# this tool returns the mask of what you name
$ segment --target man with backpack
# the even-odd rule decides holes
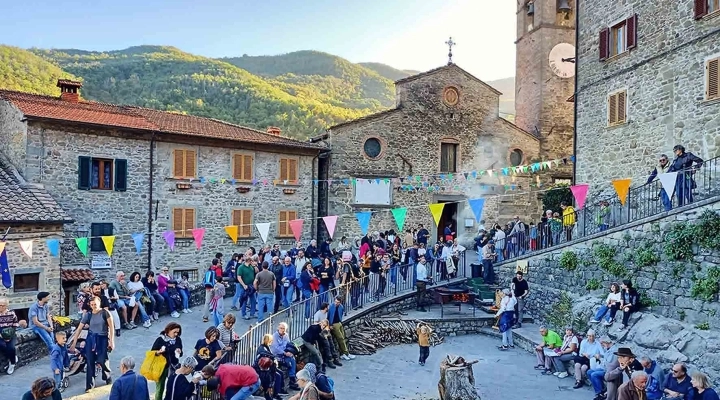
[[[212,290],[215,285],[217,276],[222,276],[222,268],[221,259],[217,256],[222,257],[222,253],[217,253],[215,259],[213,259],[211,265],[205,273],[203,279],[203,285],[205,289],[205,300],[203,308],[203,322],[208,322],[209,318],[209,306],[213,296]]]

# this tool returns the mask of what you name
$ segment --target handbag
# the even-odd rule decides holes
[[[589,368],[590,364],[590,360],[586,357],[582,356],[574,356],[574,360],[573,358],[574,363],[578,363],[582,365],[587,365]]]
[[[150,381],[158,382],[167,364],[167,361],[165,357],[161,355],[157,355],[154,350],[146,351],[146,355],[140,369],[140,374]]]

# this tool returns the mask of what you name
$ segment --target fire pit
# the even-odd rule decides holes
[[[475,294],[471,292],[468,287],[461,286],[459,287],[441,287],[432,290],[434,300],[441,305],[441,319],[444,315],[444,305],[448,304],[457,305],[458,307],[458,311],[461,312],[462,304],[468,304],[472,305],[473,317],[475,316],[475,308],[474,306]]]

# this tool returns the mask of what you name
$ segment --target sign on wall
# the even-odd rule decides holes
[[[377,181],[374,179],[365,179],[357,178],[355,188],[354,204],[367,205],[392,205],[392,182],[388,180],[388,182],[381,180]]]
[[[112,269],[112,261],[110,257],[106,254],[93,254],[91,262],[91,269]]]

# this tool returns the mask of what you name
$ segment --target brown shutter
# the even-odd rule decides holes
[[[241,225],[241,219],[242,215],[241,214],[241,210],[233,210],[232,213],[231,220],[231,224],[232,226],[236,226]]]
[[[720,58],[716,58],[707,62],[706,66],[707,86],[707,90],[706,97],[708,100],[713,99],[720,98]]]
[[[610,29],[606,28],[601,30],[599,34],[599,57],[600,61],[606,60],[609,56],[609,43]]]
[[[196,154],[194,150],[185,150],[185,177],[196,177]]]
[[[288,161],[289,169],[288,174],[288,178],[286,178],[290,181],[297,181],[298,179],[298,173],[297,168],[298,160],[294,159],[289,159]]]
[[[707,0],[694,0],[694,15],[696,20],[701,18],[708,14],[708,4]]]
[[[185,214],[183,230],[184,228],[184,237],[191,237],[192,235],[191,230],[195,228],[195,210],[191,208],[187,208],[189,209],[185,209]]]
[[[282,158],[280,161],[280,175],[279,180],[283,181],[288,179],[287,174],[288,176],[288,159]]]
[[[635,48],[637,44],[637,26],[638,16],[639,15],[635,14],[626,20],[626,46],[627,50]]]
[[[173,168],[173,177],[184,177],[184,151],[177,149],[173,151],[173,161],[174,159]]]
[[[248,209],[240,210],[239,209],[241,216],[240,236],[247,237],[251,236],[252,230],[252,210]]]
[[[278,226],[279,228],[279,236],[284,237],[282,236],[287,236],[288,226],[287,222],[288,220],[286,211],[280,211],[279,216]]]
[[[608,121],[608,125],[612,125],[616,123],[617,121],[617,95],[611,95],[609,98],[608,104],[609,114]]]
[[[617,121],[618,123],[622,123],[626,121],[626,92],[622,92],[617,94]]]
[[[289,221],[297,219],[297,212],[295,211],[289,211],[288,214],[288,221]]]
[[[175,231],[176,236],[180,236],[182,232],[183,228],[183,224],[184,210],[181,208],[172,208],[172,230]]]
[[[237,180],[243,180],[242,168],[243,166],[243,156],[239,154],[237,154],[233,156],[233,178]]]
[[[248,181],[252,181],[253,177],[253,156],[249,155],[245,155],[242,157],[243,161],[243,174],[242,179]]]

